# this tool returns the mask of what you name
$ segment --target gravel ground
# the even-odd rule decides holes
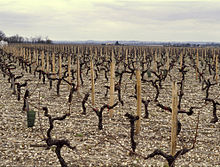
[[[122,93],[125,106],[118,105],[115,109],[113,118],[109,119],[107,109],[103,114],[103,131],[98,131],[98,118],[88,105],[87,110],[87,114],[82,116],[81,99],[75,92],[71,107],[71,115],[63,121],[56,121],[52,136],[60,139],[64,138],[69,140],[72,146],[76,145],[77,150],[71,150],[64,146],[61,153],[69,166],[163,166],[167,163],[161,156],[157,156],[151,159],[145,160],[140,156],[129,156],[130,144],[130,127],[129,122],[124,116],[126,112],[135,113],[136,109],[136,100],[128,97],[134,94],[135,77],[131,81],[128,74],[123,80],[123,84]],[[41,83],[36,86],[38,82],[38,77],[23,71],[26,75],[18,81],[23,82],[26,78],[31,80],[28,84],[28,88],[32,94],[29,101],[31,102],[30,108],[38,112],[34,128],[27,128],[27,122],[26,113],[22,110],[23,100],[17,102],[17,97],[13,94],[7,79],[0,74],[0,160],[0,166],[60,166],[60,165],[53,148],[47,149],[44,147],[33,147],[32,145],[46,144],[42,139],[42,130],[45,135],[48,128],[48,119],[43,116],[43,111],[36,109],[45,106],[49,107],[49,113],[53,116],[58,116],[62,115],[67,111],[69,107],[67,103],[68,94],[68,87],[64,82],[61,86],[60,98],[56,96],[55,81],[52,90],[49,90],[49,85],[47,81],[45,85]],[[214,124],[210,123],[212,116],[212,106],[210,102],[207,106],[200,109],[200,118],[197,141],[195,148],[186,154],[178,158],[175,162],[176,166],[220,166],[220,121]],[[160,149],[166,153],[170,153],[171,114],[158,108],[154,102],[149,103],[149,119],[142,118],[141,123],[141,133],[134,138],[137,143],[136,151],[139,155],[146,156],[154,151],[154,149]],[[195,73],[193,69],[189,67],[190,72],[187,73],[186,78],[182,107],[188,111],[191,106],[201,106],[205,103],[201,100],[205,97],[205,93],[201,91],[201,84],[195,78]],[[191,147],[194,139],[198,110],[195,109],[193,115],[179,114],[178,117],[182,125],[182,131],[178,137],[177,146],[177,150],[186,147]],[[104,85],[108,85],[104,78],[104,74],[100,74],[100,76],[96,83],[96,107],[98,108],[109,101],[104,96]],[[164,83],[158,100],[163,104],[167,106],[171,106],[171,82],[169,76]],[[150,83],[142,83],[142,94],[144,99],[153,99],[155,95],[155,91]],[[84,86],[81,87],[81,96],[90,90],[89,77],[84,74]],[[210,97],[216,97],[219,101],[219,84],[210,89]],[[172,75],[179,79],[176,68],[171,71]],[[20,74],[22,70],[19,68],[12,72]],[[22,98],[26,90],[22,87]],[[217,109],[217,114],[220,119],[220,111]],[[144,106],[142,106],[143,115],[144,117]]]

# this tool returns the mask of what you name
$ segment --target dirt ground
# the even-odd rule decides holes
[[[134,94],[135,76],[131,81],[127,73],[123,79],[122,92],[122,98],[126,104],[123,107],[120,103],[114,110],[114,115],[112,119],[109,119],[109,115],[106,109],[103,114],[103,130],[98,130],[98,117],[87,104],[87,115],[82,115],[81,98],[86,92],[90,91],[90,75],[86,77],[85,70],[83,73],[84,83],[80,91],[81,97],[74,93],[71,108],[71,115],[63,121],[56,121],[54,130],[52,132],[54,138],[64,138],[69,140],[72,146],[76,146],[77,150],[71,150],[65,146],[62,150],[62,155],[69,166],[163,166],[167,163],[165,159],[159,156],[146,160],[142,156],[145,157],[156,149],[160,149],[166,153],[170,153],[171,113],[161,110],[154,102],[150,102],[149,107],[149,119],[141,118],[141,133],[134,137],[137,144],[136,153],[141,156],[129,156],[130,144],[130,125],[128,119],[124,116],[126,112],[132,113],[136,113],[136,99],[128,97]],[[67,84],[62,82],[61,86],[60,97],[56,95],[56,80],[53,84],[53,89],[49,91],[49,82],[37,84],[39,82],[38,77],[23,71],[25,76],[17,81],[22,82],[26,79],[31,79],[27,87],[32,95],[29,100],[31,109],[37,112],[36,122],[34,128],[27,128],[27,119],[26,112],[22,111],[23,99],[17,102],[17,96],[12,94],[8,81],[8,77],[4,78],[0,71],[0,166],[60,166],[59,162],[54,151],[55,148],[46,149],[45,147],[33,147],[33,145],[40,145],[46,143],[42,139],[41,125],[44,135],[49,126],[48,119],[43,116],[43,110],[38,110],[44,106],[49,107],[49,113],[53,116],[59,116],[65,114],[69,107],[67,102],[69,93]],[[197,141],[194,149],[182,156],[178,157],[175,163],[176,166],[220,166],[220,121],[214,124],[209,122],[212,118],[212,104],[210,103],[200,110],[200,118]],[[190,67],[188,67],[189,71],[186,75],[185,85],[182,108],[188,111],[191,106],[203,106],[204,102],[205,92],[201,91],[201,83],[195,79],[195,71]],[[191,147],[194,139],[198,113],[198,109],[195,109],[193,115],[179,114],[178,117],[182,125],[182,130],[178,136],[177,149],[178,150],[184,147]],[[104,86],[110,84],[104,79],[104,74],[100,74],[95,85],[96,89],[96,107],[100,108],[103,104],[108,103],[108,97],[104,98],[105,90]],[[167,106],[171,106],[171,78],[167,77],[165,81],[158,100],[163,104]],[[155,90],[150,83],[142,83],[142,98],[153,100],[155,95]],[[210,89],[210,97],[216,97],[215,100],[220,100],[219,93],[219,84]],[[171,71],[171,75],[178,80],[180,80],[180,76],[176,67]],[[14,71],[17,75],[22,72],[20,67]],[[23,96],[26,88],[22,88],[22,98]],[[142,104],[142,116],[144,116],[144,107]],[[216,114],[220,117],[219,106]],[[155,77],[147,78],[147,74],[145,79],[152,79]],[[89,97],[89,104],[91,101],[91,97]]]

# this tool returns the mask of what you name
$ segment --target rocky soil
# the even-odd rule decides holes
[[[71,108],[71,115],[63,121],[55,121],[55,127],[52,132],[53,138],[68,139],[72,146],[76,146],[77,150],[72,150],[66,147],[62,148],[62,155],[69,166],[162,166],[166,165],[166,160],[160,156],[146,160],[142,157],[145,157],[156,149],[160,149],[166,153],[170,153],[171,113],[162,110],[152,101],[149,105],[149,119],[141,118],[141,133],[134,138],[137,143],[136,153],[139,155],[133,156],[129,155],[130,145],[130,125],[128,119],[124,116],[126,112],[135,114],[136,108],[136,99],[128,97],[134,94],[135,76],[131,81],[128,74],[123,78],[122,97],[125,103],[123,107],[120,103],[114,110],[114,115],[112,119],[109,119],[109,115],[106,109],[103,114],[103,130],[98,130],[98,117],[87,103],[87,115],[82,115],[81,101],[84,94],[90,90],[90,76],[86,76],[85,71],[83,75],[85,83],[80,90],[80,95],[74,92]],[[46,135],[46,132],[49,126],[48,119],[44,117],[42,107],[47,106],[52,116],[60,116],[66,113],[69,109],[68,100],[69,91],[66,83],[61,84],[60,98],[56,94],[56,80],[53,84],[53,89],[49,91],[49,83],[46,79],[46,84],[39,83],[38,77],[23,71],[25,76],[17,81],[22,82],[26,79],[31,79],[28,83],[28,87],[22,89],[22,98],[26,89],[29,89],[31,96],[29,100],[31,109],[37,112],[36,122],[34,128],[28,128],[26,112],[22,111],[23,99],[17,102],[17,96],[12,94],[8,80],[0,72],[0,166],[60,166],[60,165],[55,153],[55,148],[46,149],[46,147],[36,147],[36,145],[45,145],[45,141],[42,141],[42,134]],[[220,121],[214,124],[209,122],[212,118],[212,105],[210,102],[204,107],[205,92],[201,91],[201,83],[195,79],[195,71],[190,67],[187,68],[191,71],[187,73],[186,77],[182,108],[188,111],[191,106],[204,106],[202,109],[195,109],[193,115],[179,114],[178,117],[182,125],[182,130],[178,136],[177,149],[178,150],[184,147],[191,147],[194,140],[195,135],[198,112],[200,110],[200,117],[197,141],[194,149],[176,159],[175,166],[220,166]],[[104,74],[100,74],[95,85],[96,87],[96,108],[100,108],[103,104],[108,103],[108,97],[104,98],[105,90],[104,86],[110,84],[104,79]],[[171,106],[171,78],[167,77],[158,100],[163,104],[167,106]],[[155,90],[150,83],[142,83],[142,94],[143,98],[153,100],[155,95]],[[220,93],[219,85],[214,85],[210,91],[210,97],[220,101]],[[171,75],[180,81],[180,76],[176,68],[174,68]],[[22,71],[19,66],[14,72],[19,75]],[[219,106],[218,106],[217,114],[220,119]],[[142,106],[143,117],[144,115],[144,106]],[[89,97],[89,104],[91,101],[91,97]]]

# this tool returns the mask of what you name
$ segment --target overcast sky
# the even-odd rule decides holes
[[[8,36],[18,34],[26,37],[47,36],[53,40],[68,40],[72,41],[77,40],[129,40],[152,41],[209,41],[220,42],[220,0],[181,0],[172,0],[168,1],[164,0],[81,0],[0,0],[0,29]]]

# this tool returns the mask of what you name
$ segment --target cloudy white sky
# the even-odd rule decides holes
[[[162,0],[0,0],[0,29],[8,36],[16,34],[28,37],[43,36],[49,36],[50,39],[55,40],[130,40],[153,41],[209,41],[220,42],[220,0],[168,0],[170,1]]]

